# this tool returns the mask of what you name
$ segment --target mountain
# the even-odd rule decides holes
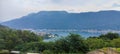
[[[0,24],[0,28],[3,28],[5,26],[1,25]]]
[[[104,29],[109,29],[120,30],[120,11],[116,11],[110,10],[108,11],[91,12],[77,13],[69,13],[65,11],[41,11],[37,13],[32,13],[26,16],[24,16],[20,18],[5,22],[2,23],[2,25],[4,25],[8,26],[12,28],[21,29],[29,29],[27,28],[36,29],[101,29],[99,30]]]
[[[6,26],[4,26],[0,24],[0,30],[3,29],[1,30],[6,29],[10,29]]]
[[[0,23],[2,22],[1,20]]]

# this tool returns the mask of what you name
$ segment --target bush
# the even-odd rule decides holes
[[[111,42],[111,44],[113,47],[120,48],[120,38],[116,38],[118,39],[113,39]]]
[[[105,43],[102,39],[94,38],[90,38],[85,41],[87,45],[88,45],[90,50],[93,50],[105,47]]]
[[[46,54],[53,54],[53,52],[49,50],[45,50],[41,53]]]
[[[9,54],[9,51],[7,50],[2,50],[1,49],[0,54]]]

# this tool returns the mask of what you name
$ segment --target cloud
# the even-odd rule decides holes
[[[49,11],[52,10],[52,11],[55,10],[60,10],[58,11],[63,10],[70,12],[86,12],[93,11],[108,10],[120,10],[119,3],[120,5],[120,0],[0,0],[0,9],[1,7],[0,12],[0,21],[5,21],[18,18],[20,17],[28,14],[34,12],[49,10]]]
[[[111,5],[114,7],[120,7],[120,4],[114,3],[116,4]]]

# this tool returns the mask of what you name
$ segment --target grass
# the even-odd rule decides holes
[[[116,51],[119,52],[120,52],[120,48],[117,48]]]
[[[0,54],[9,54],[9,51],[7,50],[0,50]]]
[[[120,48],[111,48],[114,50],[120,53]],[[104,51],[104,52],[107,51],[108,48],[107,47],[100,49]]]

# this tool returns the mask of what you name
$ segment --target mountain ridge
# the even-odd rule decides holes
[[[120,23],[119,25],[120,21],[119,22],[120,18],[120,11],[116,11],[112,10],[110,11],[106,11],[92,12],[76,13],[69,13],[65,11],[41,11],[37,13],[33,13],[26,16],[24,16],[18,19],[11,20],[11,21],[4,22],[1,24],[8,26],[12,28],[21,29],[31,28],[34,29],[116,29],[116,30],[120,29]]]

